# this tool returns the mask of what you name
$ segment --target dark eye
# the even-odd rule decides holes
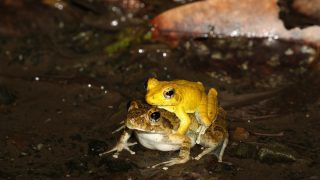
[[[155,122],[157,122],[160,118],[160,112],[153,112],[150,116],[150,121]]]
[[[171,99],[173,96],[175,92],[176,91],[172,88],[165,90],[164,93],[164,97],[167,99]]]

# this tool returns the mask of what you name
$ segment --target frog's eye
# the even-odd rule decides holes
[[[175,92],[176,91],[172,88],[168,88],[170,89],[166,89],[163,94],[163,95],[166,99],[170,99],[174,96]]]
[[[156,122],[160,120],[160,112],[153,112],[150,116],[150,121],[152,122]]]

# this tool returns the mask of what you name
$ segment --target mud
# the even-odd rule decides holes
[[[63,10],[33,0],[23,1],[18,5],[2,2],[0,6],[0,172],[0,179],[61,179],[65,178],[98,179],[125,179],[129,178],[140,179],[216,179],[319,179],[320,123],[320,98],[319,49],[306,44],[270,39],[225,38],[213,39],[185,39],[174,49],[164,43],[148,39],[146,35],[149,29],[148,20],[163,11],[183,3],[168,1],[141,1],[144,5],[131,11],[125,11],[126,4],[109,1],[102,2],[98,1],[67,1]],[[218,163],[214,155],[209,155],[198,161],[191,160],[185,164],[171,167],[165,171],[160,168],[153,169],[148,167],[176,156],[179,152],[161,152],[150,150],[138,145],[132,148],[136,153],[134,156],[124,151],[117,160],[111,156],[99,157],[97,154],[113,147],[121,134],[111,134],[126,116],[126,103],[132,99],[143,99],[145,92],[143,84],[150,77],[156,77],[163,80],[184,79],[203,82],[206,87],[218,88],[220,104],[227,110],[230,135],[238,127],[244,128],[250,133],[249,137],[241,142],[231,139],[225,153],[224,159],[225,163]],[[261,161],[258,156],[259,149],[278,144],[289,149],[296,159],[292,162],[276,160]],[[117,42],[123,42],[123,38],[127,38],[125,46],[118,46],[111,51],[105,51]],[[191,155],[193,156],[200,152],[200,147],[193,147]],[[244,150],[238,147],[246,149],[245,154],[237,154]],[[281,132],[280,136],[269,136]],[[119,23],[114,26],[114,19]]]

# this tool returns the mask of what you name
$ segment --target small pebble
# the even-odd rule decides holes
[[[234,140],[241,141],[248,139],[249,135],[249,132],[245,129],[241,127],[237,127],[234,131],[232,135],[232,137]]]
[[[40,143],[40,144],[37,145],[37,150],[40,151],[43,147],[44,145]]]

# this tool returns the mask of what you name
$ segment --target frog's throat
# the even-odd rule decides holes
[[[174,105],[164,105],[166,106],[161,105],[163,106],[158,106],[158,108],[163,109],[164,109],[170,112],[174,112],[176,110],[176,106]]]
[[[152,133],[161,133],[159,132],[154,131],[156,130],[149,131],[151,130],[145,130],[144,128],[140,128],[134,125],[126,124],[126,127],[131,130],[135,131],[139,131],[147,133],[149,132]]]

